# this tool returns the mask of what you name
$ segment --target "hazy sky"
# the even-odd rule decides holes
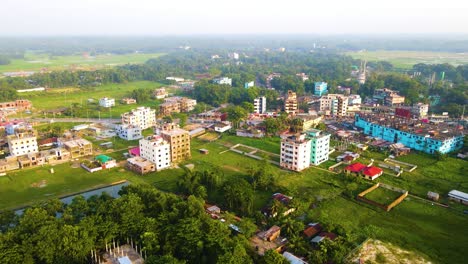
[[[294,0],[279,1],[275,0],[238,0],[234,1],[216,0],[6,0],[0,0],[0,35],[162,35],[209,34],[238,34],[305,33],[334,34],[377,33],[381,34],[394,33],[468,33],[468,1],[464,0]]]

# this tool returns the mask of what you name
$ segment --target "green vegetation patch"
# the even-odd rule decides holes
[[[6,65],[0,65],[0,73],[4,72],[27,71],[38,71],[42,69],[50,70],[72,70],[77,69],[88,70],[92,70],[126,64],[136,64],[143,63],[150,59],[157,58],[165,54],[162,53],[151,53],[147,54],[143,53],[119,54],[103,54],[95,56],[80,55],[66,56],[54,56],[47,54],[41,54],[30,52],[25,54],[25,59],[12,59],[10,64]]]

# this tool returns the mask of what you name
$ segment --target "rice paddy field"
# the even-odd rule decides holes
[[[8,72],[29,71],[38,71],[43,70],[47,71],[60,70],[92,70],[126,64],[128,63],[133,64],[143,63],[150,59],[159,57],[165,54],[160,53],[151,53],[147,54],[143,53],[119,54],[102,54],[94,56],[90,56],[87,54],[80,54],[69,56],[54,56],[47,54],[41,53],[27,52],[24,57],[24,59],[13,59],[9,65],[0,65],[0,73]]]
[[[413,65],[420,63],[431,64],[440,64],[447,63],[455,65],[455,66],[468,63],[468,53],[459,53],[437,52],[411,51],[394,51],[380,50],[378,51],[367,51],[347,52],[346,54],[356,59],[360,59],[370,61],[387,61],[391,63],[395,67],[401,69],[411,69]]]

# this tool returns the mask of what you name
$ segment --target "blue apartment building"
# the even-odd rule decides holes
[[[326,94],[328,92],[327,87],[327,83],[325,82],[315,82],[314,85],[314,95],[321,96],[324,94]]]
[[[447,125],[434,125],[387,115],[384,116],[371,114],[356,114],[354,125],[359,128],[363,129],[364,134],[394,143],[400,143],[412,149],[425,152],[431,154],[438,152],[443,153],[448,153],[459,149],[463,147],[463,142],[464,136],[461,130],[457,130],[457,127],[450,127]]]

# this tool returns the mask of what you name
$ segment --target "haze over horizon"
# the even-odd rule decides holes
[[[3,12],[0,18],[0,36],[78,35],[178,35],[241,34],[380,34],[468,34],[468,15],[468,3],[457,0],[438,1],[434,0],[423,1],[419,0],[413,1],[397,0],[383,3],[379,1],[365,0],[348,1],[330,0],[322,2],[302,1],[254,1],[240,0],[228,3],[214,0],[202,0],[196,1],[176,0],[163,2],[147,0],[70,0],[66,1],[58,0],[4,0],[0,5]]]

